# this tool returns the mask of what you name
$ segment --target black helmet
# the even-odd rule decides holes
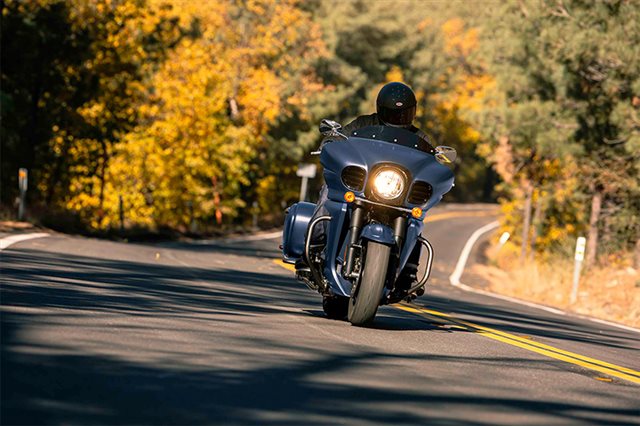
[[[414,93],[410,87],[400,82],[392,82],[385,85],[378,94],[376,104],[378,117],[384,123],[393,126],[406,127],[411,125],[415,117],[417,101]]]

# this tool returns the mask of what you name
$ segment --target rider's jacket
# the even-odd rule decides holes
[[[343,127],[342,132],[346,135],[350,135],[353,131],[363,127],[372,126],[385,125],[385,123],[381,121],[376,113],[372,113],[374,114],[360,116],[348,124]],[[413,125],[407,129],[415,134],[426,142],[427,142],[430,148],[429,153],[434,154],[435,152],[431,137]],[[333,137],[329,137],[323,140],[323,144],[328,139]]]

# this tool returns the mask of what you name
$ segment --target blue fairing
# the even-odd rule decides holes
[[[366,240],[378,242],[382,244],[389,245],[394,245],[395,243],[394,235],[393,231],[389,226],[378,223],[370,223],[363,228],[361,232],[361,238]]]
[[[432,187],[433,193],[425,205],[415,205],[406,201],[402,204],[407,208],[420,207],[426,211],[438,203],[447,192],[452,188],[454,176],[452,170],[438,162],[433,155],[425,152],[388,142],[352,137],[346,140],[331,142],[324,147],[321,156],[321,162],[324,168],[324,177],[329,190],[329,199],[336,200],[342,200],[345,192],[351,190],[344,185],[341,179],[341,171],[348,166],[359,166],[366,170],[368,174],[375,165],[382,163],[391,163],[400,165],[410,173],[411,181],[427,181]],[[357,196],[364,196],[364,191],[354,191]]]
[[[331,217],[327,232],[327,248],[324,275],[327,279],[334,293],[338,295],[349,296],[351,291],[351,283],[340,275],[337,270],[338,266],[337,260],[339,256],[338,250],[343,246],[345,238],[347,234],[345,224],[345,220],[348,214],[348,204],[344,202],[337,202],[329,200],[324,204]]]
[[[396,277],[400,274],[416,244],[418,238],[421,234],[424,227],[424,223],[422,220],[412,219],[414,218],[408,220],[408,225],[405,237],[405,243],[401,252],[400,257],[399,266],[396,272]]]

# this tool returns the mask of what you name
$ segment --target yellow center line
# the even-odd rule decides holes
[[[431,215],[427,215],[423,222],[428,223],[452,218],[473,217],[480,217],[495,216],[498,214],[497,210],[490,210],[488,211],[477,211],[459,212],[455,212],[439,213]]]
[[[485,337],[527,350],[568,363],[576,365],[635,383],[640,383],[640,372],[629,368],[620,366],[561,349],[512,334],[459,319],[445,313],[405,303],[398,303],[391,306],[411,313],[426,317],[444,318],[457,326],[476,333],[481,336]],[[431,222],[456,217],[474,217],[495,215],[494,212],[483,211],[479,212],[454,212],[437,214],[426,218],[424,222]],[[295,271],[295,265],[285,263],[279,259],[274,259],[274,263],[290,271]]]
[[[278,265],[290,271],[296,272],[295,271],[295,267],[293,264],[289,264],[284,262],[280,259],[274,259],[273,262]]]
[[[508,333],[488,327],[458,319],[448,314],[419,307],[415,305],[409,305],[403,303],[392,305],[392,306],[402,310],[426,317],[433,316],[441,318],[445,318],[449,321],[457,325],[461,325],[474,332],[482,336],[537,353],[542,355],[606,374],[636,383],[640,383],[640,372],[627,368],[564,350],[548,345],[530,340]]]

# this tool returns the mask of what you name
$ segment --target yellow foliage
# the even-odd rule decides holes
[[[250,185],[249,165],[256,156],[271,126],[279,117],[289,115],[294,108],[304,115],[306,102],[303,93],[308,96],[323,89],[302,57],[322,54],[322,49],[309,53],[312,48],[322,46],[317,28],[293,1],[255,0],[241,3],[226,1],[207,3],[184,1],[173,2],[184,25],[198,20],[201,36],[195,39],[185,38],[177,45],[161,68],[155,72],[148,85],[154,89],[139,106],[140,124],[125,136],[116,149],[110,164],[106,190],[105,205],[112,222],[116,216],[118,195],[123,195],[128,224],[186,226],[194,219],[205,222],[213,220],[216,194],[221,194],[221,209],[224,215],[234,216],[244,204],[240,192],[243,185]],[[261,203],[268,199],[275,178],[268,176],[259,182],[257,190]]]
[[[386,82],[401,82],[404,80],[402,71],[399,67],[394,65],[391,68],[386,74],[385,77]]]
[[[445,52],[452,55],[459,55],[467,58],[473,51],[477,49],[478,43],[478,31],[476,28],[466,29],[464,21],[459,18],[453,18],[444,23],[441,28],[445,38]]]

